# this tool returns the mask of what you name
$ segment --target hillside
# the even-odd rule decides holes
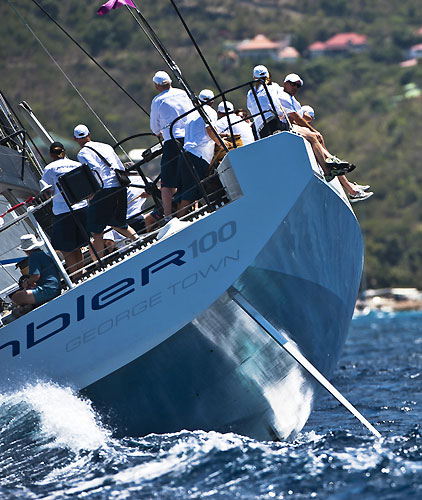
[[[302,104],[311,104],[316,110],[316,127],[323,133],[330,151],[357,164],[358,168],[350,178],[371,185],[376,194],[370,201],[354,205],[365,235],[367,287],[418,286],[422,283],[422,238],[421,205],[422,167],[420,144],[422,133],[422,97],[406,98],[406,84],[414,83],[422,87],[422,64],[405,68],[398,66],[407,48],[422,41],[416,34],[422,23],[420,0],[357,0],[353,2],[342,0],[203,0],[175,0],[223,88],[231,87],[250,79],[254,61],[241,60],[229,65],[223,56],[229,41],[237,41],[263,33],[274,41],[288,37],[303,56],[295,63],[260,61],[270,67],[275,81],[281,82],[285,74],[293,71],[301,75],[306,84],[297,96]],[[70,139],[74,124],[86,122],[98,139],[113,142],[101,124],[88,107],[87,102],[117,139],[148,129],[148,116],[111,82],[57,27],[38,7],[37,2],[52,16],[148,111],[154,90],[151,79],[156,69],[165,69],[163,61],[154,50],[129,13],[123,8],[101,17],[94,14],[102,1],[82,0],[63,2],[56,0],[11,0],[0,5],[0,25],[2,66],[0,87],[13,106],[24,99],[31,105],[35,113],[52,134]],[[150,23],[157,31],[195,91],[204,87],[215,88],[190,42],[169,1],[143,2],[139,0],[138,5]],[[342,57],[308,59],[307,48],[315,40],[326,40],[336,33],[353,31],[367,36],[369,47],[365,53]],[[244,94],[238,93],[235,100],[236,106],[245,107]],[[84,98],[85,104],[63,75],[61,68]],[[29,26],[44,46],[45,51],[25,25]],[[326,214],[328,223],[335,214]]]

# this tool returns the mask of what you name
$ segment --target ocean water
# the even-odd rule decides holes
[[[332,382],[382,433],[382,439],[376,439],[328,394],[323,394],[308,423],[294,442],[261,442],[238,435],[196,431],[116,440],[100,421],[88,402],[78,397],[68,389],[50,384],[35,384],[15,393],[0,395],[0,499],[158,499],[162,500],[191,499],[322,499],[326,500],[373,499],[422,499],[422,313],[400,313],[371,315],[353,320],[346,347]]]

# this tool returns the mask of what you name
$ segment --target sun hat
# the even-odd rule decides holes
[[[223,101],[218,104],[218,109],[217,107],[218,112],[222,113],[226,113],[226,109],[224,103],[224,101]],[[226,105],[228,113],[229,112],[233,112],[234,110],[234,106],[231,102],[227,101],[226,100]]]
[[[314,114],[315,116],[314,110],[311,106],[307,105],[303,105],[301,109],[304,113],[306,113],[314,119]]]
[[[33,234],[25,234],[20,237],[21,243],[21,244],[18,248],[18,250],[28,251],[33,250],[37,248],[41,248],[44,244],[42,240],[37,240],[36,236]]]
[[[199,93],[198,98],[200,101],[205,102],[210,101],[214,99],[214,93],[210,90],[208,89],[204,89]]]
[[[158,85],[162,85],[167,83],[171,83],[171,78],[166,71],[157,71],[154,76],[153,78],[153,82]]]
[[[65,149],[62,143],[55,141],[57,142],[53,142],[50,146],[50,153],[52,153],[59,154],[65,150]]]
[[[292,73],[290,74],[289,74],[285,77],[284,82],[290,82],[294,83],[299,81],[302,87],[304,84],[304,83],[302,79],[296,74]]]
[[[262,78],[268,77],[269,76],[269,72],[265,65],[259,65],[257,66],[255,66],[253,70],[253,77],[257,79]]]
[[[74,137],[77,138],[83,138],[87,137],[90,133],[88,127],[82,124],[80,124],[74,128]]]

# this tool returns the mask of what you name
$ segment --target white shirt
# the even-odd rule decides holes
[[[214,141],[209,136],[206,130],[206,124],[198,111],[195,111],[190,114],[185,130],[184,150],[210,163],[214,154]],[[217,120],[217,112],[207,105],[202,107],[207,116],[214,127]]]
[[[258,132],[263,124],[263,120],[252,90],[250,90],[247,95],[247,106],[254,120],[256,129]],[[256,91],[257,97],[262,110],[266,118],[268,118],[274,115],[273,109],[268,98],[267,93],[263,85],[261,84]],[[282,89],[277,83],[272,83],[267,85],[267,88],[272,100],[278,116],[282,118],[283,114],[281,107],[279,95]]]
[[[244,121],[243,122],[241,117],[231,112],[228,116],[229,116],[231,125],[232,125],[233,134],[239,134],[241,137],[243,145],[246,145],[254,141],[253,133],[250,125]],[[230,134],[230,129],[228,119],[226,114],[216,122],[215,127],[218,133]]]
[[[193,108],[193,104],[184,90],[171,87],[169,89],[162,92],[155,97],[152,101],[150,119],[150,127],[153,133],[157,135],[162,131],[164,141],[170,140],[170,124],[179,116]],[[173,128],[173,134],[175,138],[180,138],[185,136],[185,128],[187,117],[184,117],[176,122]]]
[[[107,144],[98,142],[89,141],[79,152],[77,157],[80,162],[87,164],[100,175],[104,185],[104,189],[115,187],[120,187],[120,185],[113,170],[114,169],[124,170],[123,165],[111,146]],[[107,164],[93,151],[85,146],[89,146],[97,151],[111,164],[112,168],[109,168]]]
[[[63,197],[57,187],[57,181],[60,176],[80,166],[81,164],[66,157],[65,158],[54,161],[46,166],[41,179],[52,186],[53,202],[52,210],[54,215],[60,215],[58,214],[66,213],[70,211]],[[71,206],[76,210],[87,206],[87,201],[85,200]]]
[[[288,94],[285,90],[281,89],[279,96],[281,105],[282,105],[286,113],[289,114],[293,112],[297,112],[303,118],[303,112],[300,104],[295,97]],[[283,115],[282,121],[287,122]]]
[[[140,214],[147,199],[146,197],[137,197],[144,193],[146,189],[132,186],[127,187],[127,219],[137,214]],[[144,181],[141,176],[132,176],[131,174],[130,179],[132,184],[139,185],[145,185]],[[150,179],[147,180],[150,181]]]

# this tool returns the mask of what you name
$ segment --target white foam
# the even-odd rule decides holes
[[[64,446],[76,452],[83,450],[92,450],[97,449],[107,443],[110,433],[101,426],[89,402],[80,398],[69,388],[62,387],[49,383],[37,383],[22,390],[22,396],[39,414],[42,432],[54,438],[52,446]]]

